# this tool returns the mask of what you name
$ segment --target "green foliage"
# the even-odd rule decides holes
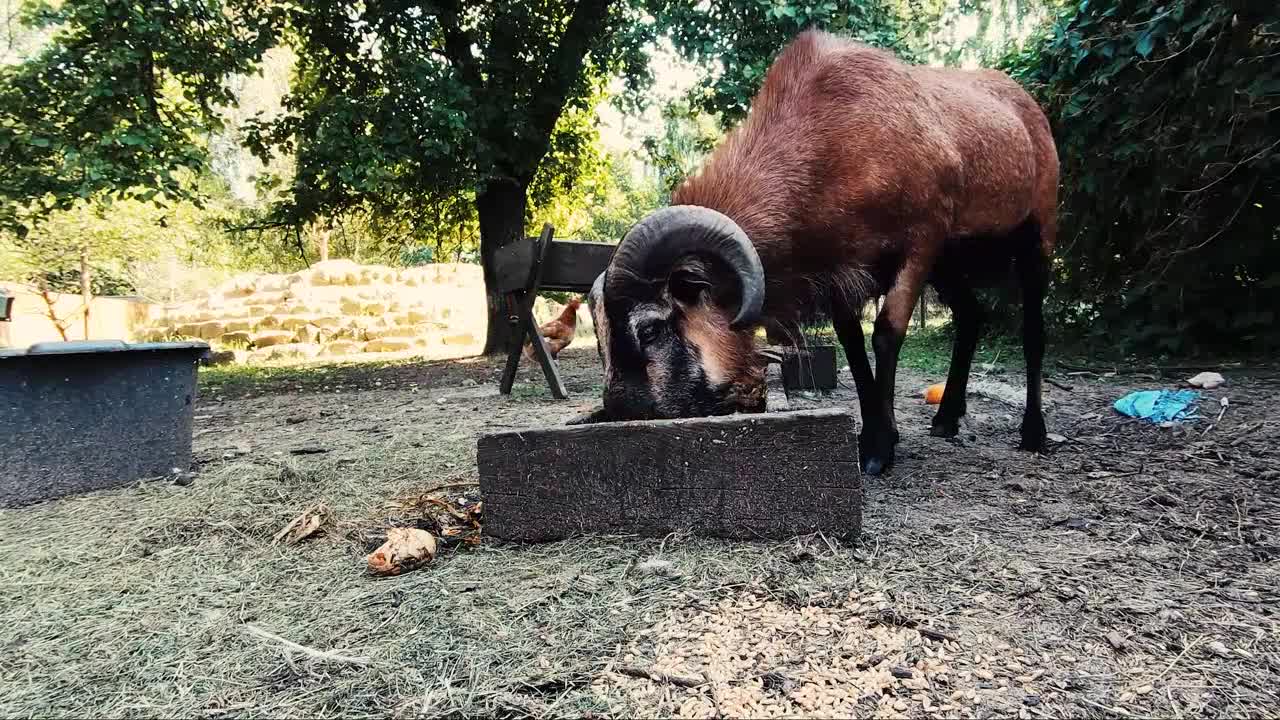
[[[434,262],[435,254],[433,248],[426,246],[404,251],[401,256],[401,263],[406,266],[417,266],[430,264]]]
[[[587,224],[572,235],[576,239],[595,242],[617,243],[631,226],[649,212],[660,206],[662,202],[656,183],[649,179],[638,179],[626,159],[618,156],[609,156],[606,176],[594,184],[594,192],[585,211]]]
[[[356,208],[383,214],[483,190],[490,178],[512,178],[530,191],[538,204],[562,194],[593,167],[596,133],[591,120],[604,80],[620,72],[638,88],[647,76],[643,43],[651,34],[630,3],[576,3],[565,0],[516,1],[504,0],[462,4],[447,0],[425,3],[412,13],[395,3],[352,4],[335,0],[308,0],[288,12],[286,36],[300,59],[282,118],[254,123],[247,134],[250,147],[264,159],[277,151],[295,155],[296,171],[272,216],[274,222],[295,224]]]
[[[182,171],[200,171],[207,161],[206,136],[221,125],[218,107],[234,100],[224,81],[230,74],[247,72],[272,41],[273,7],[254,0],[51,0],[28,3],[24,19],[27,25],[52,32],[51,41],[37,54],[17,64],[0,67],[0,168],[0,229],[23,235],[54,210],[68,210],[80,202],[120,197],[158,203],[165,198],[191,198]]]
[[[141,295],[157,300],[187,298],[247,269],[293,269],[292,258],[274,256],[275,245],[258,246],[252,243],[237,243],[224,232],[224,224],[237,220],[238,214],[219,182],[209,179],[185,191],[208,199],[200,206],[179,199],[162,206],[129,198],[109,203],[81,201],[64,210],[51,210],[31,232],[20,238],[11,233],[0,232],[0,279],[38,286],[42,280],[51,291],[80,293],[82,253],[88,259],[92,293],[104,295]]]
[[[1062,0],[897,0],[897,9],[905,29],[906,43],[919,58],[933,64],[952,66],[974,65],[992,67],[1007,51],[1021,49],[1020,39],[1041,24],[1047,11],[1061,4]],[[972,32],[966,36],[960,34],[967,30]]]
[[[718,115],[727,126],[744,117],[776,53],[804,29],[815,27],[839,34],[854,37],[875,46],[894,49],[908,58],[915,57],[912,48],[908,46],[903,19],[891,1],[881,0],[656,0],[657,14],[676,47],[685,57],[709,65],[718,62],[719,72],[706,78],[695,91],[694,100],[697,108]]]
[[[1063,9],[1041,40],[1006,58],[1003,66],[1040,97],[1051,116],[1063,169],[1060,258],[1056,266],[1055,316],[1065,328],[1165,352],[1228,347],[1241,343],[1277,345],[1276,314],[1280,299],[1280,137],[1276,132],[1280,97],[1280,7],[1273,3],[1215,2],[1204,0],[1085,2]]]
[[[657,170],[659,187],[663,194],[662,202],[666,203],[671,194],[684,178],[697,169],[706,155],[711,152],[722,137],[719,125],[714,117],[696,110],[686,101],[676,101],[662,108],[663,129],[661,135],[646,138],[643,144],[650,163]]]

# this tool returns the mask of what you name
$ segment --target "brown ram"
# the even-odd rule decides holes
[[[651,213],[628,232],[589,297],[606,381],[603,407],[575,422],[684,417],[760,410],[763,367],[752,337],[761,323],[793,328],[823,316],[830,318],[849,359],[864,422],[861,437],[863,470],[873,475],[892,465],[898,434],[893,406],[896,364],[913,308],[927,282],[954,313],[955,343],[944,397],[931,426],[934,436],[954,436],[966,408],[966,383],[982,320],[973,289],[1001,284],[1013,272],[1023,293],[1023,335],[1028,398],[1021,428],[1021,448],[1040,451],[1047,436],[1041,408],[1041,367],[1044,348],[1042,309],[1056,229],[1058,158],[1047,119],[1034,99],[1003,73],[909,66],[887,52],[815,30],[799,35],[774,61],[746,119],[674,193],[671,206]],[[874,327],[875,375],[868,360],[859,317],[868,298],[885,297]]]

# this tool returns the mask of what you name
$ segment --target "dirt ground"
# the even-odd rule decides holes
[[[489,541],[451,544],[433,564],[398,578],[366,575],[364,558],[382,528],[416,523],[439,509],[428,497],[461,507],[474,500],[475,441],[483,430],[555,424],[592,406],[600,389],[593,347],[573,347],[561,357],[573,400],[554,402],[527,363],[512,397],[495,394],[500,365],[490,359],[331,369],[203,385],[196,411],[195,478],[159,480],[0,514],[0,716],[188,717],[443,716],[765,717],[770,716],[1037,717],[1270,716],[1280,701],[1280,425],[1272,411],[1280,380],[1272,373],[1228,373],[1228,385],[1202,394],[1201,420],[1166,429],[1122,418],[1110,404],[1130,389],[1169,387],[1182,377],[1054,373],[1070,390],[1047,386],[1049,431],[1066,437],[1042,457],[1013,451],[1020,412],[996,391],[972,397],[966,430],[958,440],[931,439],[921,388],[942,378],[900,372],[898,409],[903,438],[895,471],[865,483],[864,532],[856,546],[810,537],[775,543],[605,537],[521,547]],[[315,536],[296,545],[272,544],[275,532],[317,501],[330,507],[333,519]],[[856,405],[849,387],[796,405]],[[1019,383],[1019,375],[996,370],[979,388]]]

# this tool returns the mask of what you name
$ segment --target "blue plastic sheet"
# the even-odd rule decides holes
[[[1199,393],[1191,390],[1154,390],[1150,391],[1135,391],[1117,400],[1114,405],[1115,409],[1126,416],[1148,420],[1153,423],[1178,422],[1197,418],[1195,406],[1199,399]]]

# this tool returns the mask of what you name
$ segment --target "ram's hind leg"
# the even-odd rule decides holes
[[[1015,263],[1023,297],[1023,339],[1027,389],[1025,413],[1020,430],[1021,438],[1020,449],[1038,452],[1044,449],[1046,439],[1046,428],[1042,408],[1042,367],[1045,350],[1045,333],[1043,313],[1043,302],[1047,289],[1050,269],[1042,241],[1040,224],[1029,219],[1017,230]]]
[[[958,273],[936,273],[932,283],[942,300],[951,310],[954,333],[954,345],[944,392],[938,411],[933,419],[930,434],[936,437],[955,437],[959,431],[959,421],[967,412],[966,393],[971,366],[983,320],[981,308],[970,284]]]

